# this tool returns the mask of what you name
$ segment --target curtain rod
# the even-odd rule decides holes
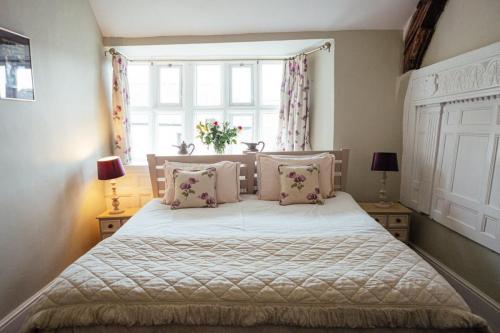
[[[105,52],[105,56],[108,53],[112,55],[120,55],[124,57],[131,62],[182,62],[211,61],[215,61],[219,62],[226,61],[243,61],[276,60],[290,60],[300,55],[308,55],[322,50],[331,51],[331,42],[325,42],[324,44],[318,47],[301,53],[291,57],[270,57],[248,58],[235,58],[203,59],[144,59],[142,60],[138,59],[134,60],[129,58],[125,55],[119,52],[115,48],[111,48]]]

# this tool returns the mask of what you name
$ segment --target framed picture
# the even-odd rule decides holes
[[[30,42],[29,38],[0,27],[0,99],[9,99],[34,101],[34,94],[31,57]]]

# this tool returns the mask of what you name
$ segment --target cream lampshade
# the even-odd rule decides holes
[[[120,158],[117,156],[109,156],[100,159],[97,161],[98,179],[101,180],[110,180],[112,191],[112,202],[113,210],[109,211],[110,214],[119,214],[125,212],[119,208],[119,198],[116,191],[116,183],[115,179],[121,177],[125,175],[125,171]]]

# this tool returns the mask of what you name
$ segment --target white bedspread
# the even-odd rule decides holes
[[[26,332],[53,331],[75,328],[121,327],[130,328],[157,328],[172,325],[191,326],[253,327],[264,325],[309,328],[345,328],[360,329],[383,328],[473,330],[479,332],[488,332],[485,321],[471,313],[463,300],[431,266],[404,244],[397,240],[360,209],[348,194],[339,193],[336,198],[328,199],[323,206],[309,205],[279,206],[277,202],[259,201],[247,196],[244,202],[222,205],[216,209],[182,209],[173,211],[154,200],[147,205],[112,237],[103,241],[65,270],[41,296],[25,327]]]
[[[243,201],[238,203],[229,203],[221,205],[215,209],[184,209],[172,211],[168,206],[161,204],[159,199],[152,200],[146,205],[118,231],[116,235],[153,236],[181,237],[206,236],[216,237],[261,236],[274,236],[278,237],[299,236],[336,235],[358,233],[388,232],[362,210],[349,194],[342,192],[337,192],[337,197],[325,201],[325,205],[297,205],[281,206],[275,201],[268,201],[258,200],[255,195],[243,195]]]

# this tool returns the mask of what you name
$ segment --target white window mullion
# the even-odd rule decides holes
[[[195,81],[194,76],[194,65],[190,63],[186,63],[184,67],[184,75],[185,79],[183,85],[184,97],[183,95],[184,115],[184,136],[186,143],[193,143],[195,140],[196,134],[194,131],[194,107],[195,89],[194,85]]]

